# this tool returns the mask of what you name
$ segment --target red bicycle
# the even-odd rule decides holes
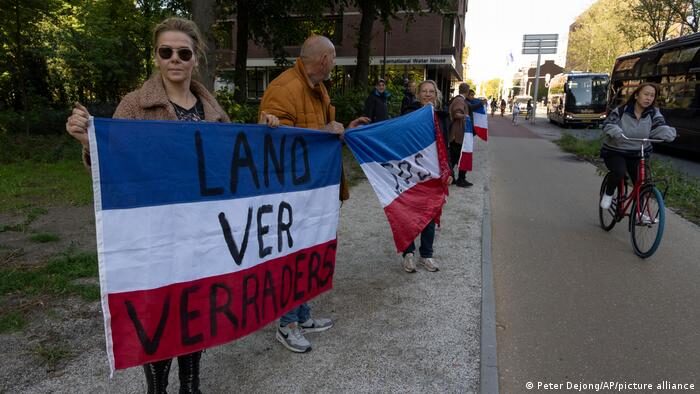
[[[640,159],[637,171],[637,178],[629,194],[626,179],[621,180],[617,188],[617,195],[613,198],[611,206],[607,209],[599,208],[600,225],[606,231],[610,231],[616,223],[622,221],[627,215],[629,219],[628,231],[630,231],[632,244],[635,254],[642,258],[650,257],[658,249],[663,235],[665,223],[665,210],[664,197],[668,188],[664,187],[664,193],[660,192],[655,183],[646,164],[644,153],[644,142],[662,142],[661,140],[628,138],[623,134],[624,139],[640,142]],[[603,180],[600,190],[599,202],[605,192],[610,176],[608,171]]]

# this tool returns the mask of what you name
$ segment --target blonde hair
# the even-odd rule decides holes
[[[424,80],[418,85],[417,89],[417,93],[420,94],[421,89],[424,84],[432,84],[436,92],[436,99],[435,108],[437,109],[441,108],[442,102],[442,94],[438,87],[437,86],[436,82],[432,80]]]
[[[178,17],[170,17],[158,24],[153,31],[153,45],[154,51],[157,51],[157,45],[160,34],[168,31],[181,32],[191,37],[194,54],[199,63],[206,63],[206,52],[207,46],[198,27],[193,21]]]

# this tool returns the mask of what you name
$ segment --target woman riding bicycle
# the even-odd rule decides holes
[[[657,85],[650,83],[643,83],[633,92],[625,103],[611,111],[604,124],[604,136],[600,154],[610,172],[610,177],[604,194],[600,202],[600,207],[606,210],[610,207],[616,187],[625,176],[625,170],[629,174],[633,182],[636,180],[638,164],[640,160],[639,154],[640,148],[639,142],[629,141],[623,136],[631,138],[648,138],[659,139],[669,142],[674,140],[676,136],[676,129],[665,124],[665,120],[658,108],[654,106],[658,92]],[[651,143],[646,142],[644,148],[644,154],[647,158],[652,150]]]

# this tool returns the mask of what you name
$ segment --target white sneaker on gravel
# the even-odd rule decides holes
[[[279,325],[276,335],[276,339],[292,352],[301,353],[307,352],[311,350],[311,344],[303,335],[299,328],[298,324],[293,323],[283,327]]]
[[[300,327],[302,333],[311,333],[322,332],[327,330],[331,328],[334,324],[332,320],[328,318],[323,318],[313,319],[309,318],[306,322],[301,323]]]
[[[407,253],[403,258],[403,267],[406,272],[410,273],[414,273],[416,272],[416,268],[414,260],[414,254],[412,253]]]
[[[424,258],[420,257],[420,262],[424,267],[427,271],[434,272],[439,271],[439,268],[433,258]]]

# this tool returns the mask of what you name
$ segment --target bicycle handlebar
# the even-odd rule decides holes
[[[646,138],[640,138],[642,139],[636,138],[632,138],[628,137],[624,134],[621,134],[624,139],[632,141],[647,142],[664,142],[663,140]]]

